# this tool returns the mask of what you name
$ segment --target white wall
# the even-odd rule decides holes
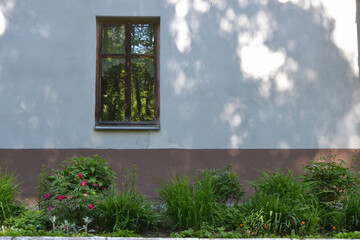
[[[113,0],[0,0],[0,148],[267,148],[360,148],[360,118],[359,83],[357,68],[355,9],[355,1],[310,0]],[[161,31],[160,44],[161,48],[160,65],[161,131],[94,131],[96,36],[96,16],[161,16]]]

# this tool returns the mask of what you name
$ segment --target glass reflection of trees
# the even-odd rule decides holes
[[[134,54],[154,54],[154,29],[153,25],[147,24],[133,24],[131,30],[131,52]]]
[[[132,105],[132,112],[131,116],[132,121],[154,121],[154,63],[153,59],[134,59],[132,62],[132,71],[131,75],[132,95],[131,99]]]
[[[102,53],[107,54],[124,54],[125,50],[125,25],[109,24],[104,24],[102,27]]]
[[[155,107],[154,75],[155,66],[154,55],[154,26],[150,24],[131,24],[131,79],[127,80],[131,82],[131,122],[155,121],[154,109]],[[125,121],[125,110],[126,106],[125,89],[126,76],[125,71],[125,55],[120,56],[108,56],[102,59],[102,77],[101,82],[102,88],[101,95],[102,107],[101,120],[105,122],[120,122]],[[102,54],[124,54],[125,46],[125,29],[124,25],[108,24],[102,26]]]
[[[124,121],[125,119],[125,66],[124,61],[122,58],[122,64],[121,62],[117,64],[111,66],[111,64],[107,70],[105,70],[102,79],[102,121]],[[103,59],[103,70],[106,62]],[[116,60],[114,59],[108,59],[106,61]]]

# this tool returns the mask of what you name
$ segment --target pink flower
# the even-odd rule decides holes
[[[102,191],[106,188],[104,186],[100,186],[99,189],[101,191]]]
[[[92,183],[92,186],[97,187],[99,185],[97,184]]]
[[[83,178],[83,175],[80,173],[76,175],[80,178],[79,179]]]
[[[59,201],[61,201],[65,199],[67,197],[64,195],[60,195],[57,197]]]
[[[88,207],[90,208],[88,209],[92,209],[96,207],[92,204],[91,203]]]
[[[52,206],[48,208],[49,211],[53,211],[55,209],[53,205],[50,205]]]
[[[82,186],[86,186],[87,185],[87,181],[81,181],[80,184]]]
[[[49,193],[45,193],[47,194],[44,194],[44,198],[46,199],[50,198],[50,194]]]

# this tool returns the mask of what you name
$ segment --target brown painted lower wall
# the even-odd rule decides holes
[[[37,187],[39,184],[38,177],[41,171],[41,165],[45,164],[50,168],[58,168],[58,164],[65,159],[70,159],[75,156],[91,156],[96,154],[108,160],[111,166],[116,173],[118,178],[118,184],[122,181],[122,176],[124,169],[136,164],[138,169],[138,174],[137,187],[140,192],[145,194],[150,197],[154,197],[158,196],[155,190],[158,186],[156,180],[163,179],[165,180],[172,176],[175,172],[184,173],[188,172],[192,175],[198,174],[200,169],[206,169],[221,168],[231,164],[234,170],[239,172],[243,181],[254,180],[259,174],[257,170],[274,170],[278,168],[284,169],[288,168],[300,174],[303,170],[302,165],[312,159],[316,159],[320,153],[328,154],[329,149],[139,149],[128,149],[124,150],[118,149],[0,149],[0,164],[17,173],[22,184],[21,187],[22,192],[18,199],[23,200],[27,198],[30,204],[35,204],[37,197]],[[354,149],[333,149],[330,151],[346,161],[350,162],[355,151]],[[251,191],[245,183],[245,190],[249,193]]]

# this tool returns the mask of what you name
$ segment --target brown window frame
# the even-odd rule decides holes
[[[96,34],[96,76],[95,99],[95,130],[144,130],[160,130],[160,100],[159,61],[160,49],[159,45],[160,29],[160,17],[96,17],[96,23],[97,27]],[[120,57],[125,59],[125,121],[117,122],[101,121],[102,106],[101,71],[102,57],[108,57],[115,58]],[[154,121],[144,122],[131,122],[131,59],[137,58],[141,57],[152,57],[154,60]],[[154,25],[154,54],[148,54],[140,55],[131,54],[131,24],[150,24]],[[102,54],[101,50],[102,48],[102,42],[101,33],[103,24],[114,24],[125,25],[125,54]]]

